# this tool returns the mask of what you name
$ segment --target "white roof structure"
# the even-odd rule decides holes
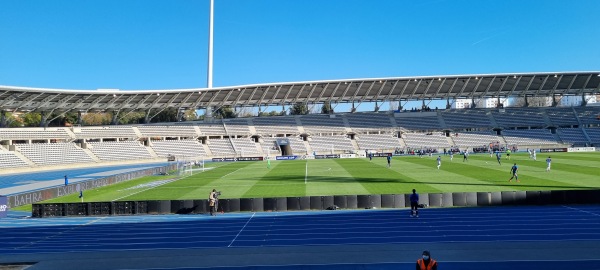
[[[600,71],[582,72],[526,73],[490,74],[380,78],[316,81],[260,84],[213,88],[116,91],[112,89],[104,90],[80,90],[54,89],[0,86],[0,110],[16,112],[41,111],[52,112],[79,111],[89,112],[94,111],[127,111],[156,109],[160,110],[171,107],[179,109],[217,107],[223,106],[246,107],[273,105],[286,105],[298,103],[321,103],[325,102],[340,103],[383,101],[501,97],[518,96],[543,96],[600,94]]]

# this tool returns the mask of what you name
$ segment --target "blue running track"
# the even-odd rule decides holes
[[[164,166],[169,163],[164,162],[158,163],[134,164],[130,165],[108,166],[84,168],[57,170],[28,173],[5,174],[0,176],[0,190],[7,188],[55,180],[63,180],[65,175],[68,175],[69,179],[74,181],[79,180],[91,180],[127,172],[149,168]]]
[[[578,206],[464,208],[424,209],[420,218],[410,218],[407,210],[364,210],[252,213],[233,213],[213,217],[202,215],[175,215],[31,219],[14,214],[8,219],[0,220],[0,263],[17,262],[40,262],[29,269],[61,268],[72,258],[80,260],[80,269],[201,269],[206,266],[227,269],[414,269],[414,262],[425,248],[431,250],[432,256],[440,262],[441,269],[600,269],[600,206]]]

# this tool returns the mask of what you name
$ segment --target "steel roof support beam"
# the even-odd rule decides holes
[[[450,94],[454,88],[459,79],[460,78],[455,78],[452,84],[448,90],[448,91],[445,96],[444,99],[448,100],[450,96]]]
[[[506,96],[509,97],[513,96],[513,93],[516,89],[522,78],[522,76],[519,76],[516,81],[512,88],[511,89],[510,93]]]
[[[551,75],[547,75],[543,80],[543,81],[540,86],[537,90],[535,94],[535,96],[539,96],[539,93],[543,88],[547,81],[550,76]]]
[[[494,76],[491,80],[487,87],[486,88],[486,89],[483,95],[481,96],[483,97],[487,96],[489,91],[491,88],[491,87],[493,84],[496,78],[496,76]]]
[[[442,88],[446,81],[446,78],[444,78],[437,89],[434,95],[436,97],[437,97]]]
[[[470,77],[468,78],[467,79],[465,83],[462,87],[460,91],[457,95],[454,95],[455,100],[458,97],[462,96],[463,93],[469,83],[471,79]]]
[[[429,90],[431,87],[433,80],[432,81],[428,81],[424,82],[428,85],[427,86],[423,93],[421,94],[420,99],[424,99],[426,94]]]
[[[343,96],[345,96],[345,92],[346,94],[349,90],[352,84],[353,83],[345,83],[345,85],[347,85],[342,95]],[[336,91],[334,91],[331,96],[330,98],[330,102],[332,100],[336,92]],[[341,98],[341,96],[337,98],[337,102],[340,102]],[[335,89],[337,90],[337,88]]]
[[[502,82],[500,88],[499,86],[498,90],[496,94],[496,98],[497,97],[499,98],[501,94],[502,90],[506,84],[507,80],[508,82],[509,76],[506,77],[501,79]]]
[[[359,85],[355,92],[354,93],[351,99],[351,102],[354,102],[360,90],[364,84],[366,82],[362,81]],[[345,98],[345,93],[344,96]]]
[[[587,85],[592,77],[591,73],[587,78],[584,84],[583,84],[581,89],[580,90],[580,95],[583,95],[585,91]]]
[[[408,98],[408,99],[412,99],[414,96],[418,88],[422,82],[423,80],[421,79],[419,80],[418,80],[417,84],[414,88],[411,94]]]
[[[576,74],[571,81],[568,86],[566,90],[566,94],[567,93],[571,90],[572,86],[577,78],[579,76]]]
[[[386,96],[385,100],[390,100],[391,96],[393,92],[397,86],[399,82],[399,80],[397,80],[393,83],[392,87]]]
[[[275,102],[275,100],[280,91],[283,87],[281,84],[276,90],[274,94],[271,99],[270,98],[269,104],[274,104]],[[237,101],[236,99],[236,105],[239,98],[239,96]]]
[[[300,89],[292,102],[292,104],[297,103],[298,100],[301,94],[306,86],[306,84],[304,85],[302,85],[301,89]]]
[[[61,95],[59,94],[55,94],[57,95],[50,95],[42,100],[40,103],[34,110],[39,110],[39,109],[44,107],[48,104],[54,99],[59,96]],[[96,100],[104,98],[102,96],[98,98]]]

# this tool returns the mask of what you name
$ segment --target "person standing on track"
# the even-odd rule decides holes
[[[426,250],[427,251],[423,251],[421,259],[417,260],[416,266],[416,270],[437,270],[437,261],[433,260],[430,256],[430,252]]]
[[[417,194],[415,189],[413,189],[412,192],[414,192],[410,195],[411,211],[411,217],[418,217],[418,211],[419,195]]]
[[[217,193],[216,189],[213,189],[209,194],[209,207],[210,215],[215,217],[216,213],[217,197]]]
[[[509,180],[510,183],[514,177],[516,180],[516,182],[521,182],[518,179],[518,174],[517,176],[518,168],[518,167],[515,162],[514,164],[511,168],[511,169],[510,173],[511,171],[512,176]]]

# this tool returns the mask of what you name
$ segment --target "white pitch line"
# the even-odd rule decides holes
[[[229,248],[233,243],[238,237],[241,233],[251,220],[254,216],[257,213],[253,213],[253,214],[243,227],[238,233],[228,246]]]

